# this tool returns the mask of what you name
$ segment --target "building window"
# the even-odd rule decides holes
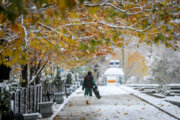
[[[114,63],[112,62],[109,63],[110,65],[114,65]]]

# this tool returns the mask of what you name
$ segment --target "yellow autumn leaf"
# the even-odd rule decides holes
[[[146,40],[147,36],[148,35],[144,34],[142,35],[141,36],[141,41],[139,42],[144,42],[142,41]]]
[[[128,115],[128,113],[124,113],[124,115]]]
[[[167,2],[168,1],[164,0],[161,2],[163,5],[167,5]]]
[[[114,2],[112,4],[116,6],[118,5],[116,1],[112,1]]]
[[[54,44],[55,46],[56,42],[55,40],[51,40],[52,44]]]
[[[0,29],[0,36],[3,37],[4,35],[4,31],[1,31]]]
[[[165,105],[161,104],[160,106],[163,107]]]
[[[67,6],[66,4],[66,0],[58,0],[57,2],[57,6],[58,6],[60,11],[65,10]]]

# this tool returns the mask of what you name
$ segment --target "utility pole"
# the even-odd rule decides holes
[[[123,42],[122,49],[122,68],[125,75],[125,70],[124,59],[124,44]],[[125,82],[125,76],[122,78],[123,85]]]
[[[125,71],[124,62],[124,43],[122,46],[122,61],[123,73]]]

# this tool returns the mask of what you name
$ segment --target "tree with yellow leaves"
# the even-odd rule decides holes
[[[179,23],[175,21],[178,17],[178,11],[179,1],[169,1],[130,0],[126,1],[116,0],[92,0],[94,1],[77,0],[22,0],[13,1],[7,0],[0,0],[0,51],[0,64],[11,66],[18,64],[28,67],[22,67],[23,71],[29,69],[33,73],[27,72],[27,79],[29,84],[33,83],[46,65],[52,65],[52,63],[60,64],[60,63],[70,69],[88,62],[98,56],[105,55],[112,52],[112,45],[114,46],[121,47],[124,43],[128,43],[123,37],[130,35],[140,38],[139,43],[144,42],[150,45],[152,44],[161,42],[175,50],[179,49],[178,45],[179,39],[178,35],[179,27]]]

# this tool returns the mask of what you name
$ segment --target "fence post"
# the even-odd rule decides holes
[[[13,113],[15,113],[15,92],[12,93],[13,97],[14,104],[13,109]]]
[[[18,103],[19,101],[19,104],[18,109],[19,107],[18,112],[19,114],[20,112],[20,106],[21,108],[20,100],[21,102],[20,98],[21,100],[20,90],[18,91],[19,97],[18,95],[19,99]]]
[[[32,88],[34,88],[34,92],[33,90],[34,96],[33,94],[34,98],[34,105],[33,110],[34,108],[33,112],[36,112],[36,85]]]
[[[36,92],[37,96],[36,105],[36,112],[38,112],[38,108],[39,96],[39,91],[38,93],[39,89],[39,85],[37,85],[37,89]]]
[[[32,86],[32,112],[34,112],[34,108],[35,104],[33,103],[35,103],[34,98],[35,98],[34,91],[35,86]]]
[[[20,104],[19,99],[19,88],[15,93],[15,113],[19,113],[19,108]]]
[[[27,108],[26,103],[27,105],[26,100],[26,88],[24,88],[24,113],[28,112],[25,110],[27,109],[26,106]]]
[[[26,94],[24,95],[26,96],[25,101],[25,113],[28,113],[28,97],[29,95],[28,86],[25,90]]]
[[[40,92],[39,90],[40,94],[40,101],[38,102],[42,102],[42,84],[40,87]]]
[[[20,94],[20,98],[19,96],[20,100],[20,113],[23,114],[25,110],[24,111],[25,107],[25,103],[24,105],[25,101],[24,90],[26,88],[22,88],[19,92]]]
[[[28,113],[32,112],[31,111],[31,108],[30,97],[31,92],[30,87],[29,85],[28,88]]]
[[[38,99],[38,95],[37,91],[38,89],[38,85],[35,86],[35,92],[34,90],[35,96],[35,112],[37,112]]]
[[[15,98],[14,105],[14,113],[18,113],[17,106],[18,102],[17,101],[17,91],[15,91],[15,95],[14,98],[15,96],[14,100]]]
[[[33,89],[32,88],[34,87],[30,86],[30,113],[34,112],[33,111]]]

